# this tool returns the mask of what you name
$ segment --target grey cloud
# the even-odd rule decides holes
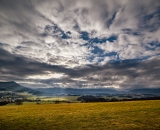
[[[7,50],[0,49],[0,60],[1,74],[8,75],[13,75],[26,78],[25,77],[25,76],[39,74],[47,74],[47,71],[58,72],[65,72],[66,70],[66,73],[69,72],[70,69],[65,69],[65,68],[61,66],[51,65],[45,63],[41,63],[25,57],[12,54],[6,51]]]
[[[30,0],[26,1],[18,0],[1,0],[0,3],[0,78],[3,80],[22,80],[34,75],[47,75],[49,72],[54,73],[63,73],[67,77],[62,77],[61,79],[51,78],[37,80],[33,78],[33,82],[40,82],[43,84],[64,83],[68,83],[73,86],[81,87],[87,84],[98,86],[104,86],[119,85],[120,87],[151,86],[159,87],[159,72],[160,58],[159,60],[160,51],[159,42],[160,22],[159,12],[160,4],[159,0],[134,0],[136,1],[125,0],[121,1],[117,0],[89,0],[85,1],[79,0]],[[80,33],[83,31],[88,33],[88,39],[100,38],[98,39],[108,38],[114,34],[118,37],[112,42],[107,41],[102,43],[91,42],[83,40]],[[95,46],[105,52],[106,56],[100,57],[92,52]],[[113,52],[117,54],[114,58],[106,54]],[[99,59],[104,63],[100,64]],[[66,34],[70,31],[70,35]],[[112,60],[120,60],[118,61],[110,61]],[[92,62],[91,59],[95,59]]]
[[[146,61],[141,61],[129,60],[118,62],[109,63],[103,66],[88,66],[74,69],[73,73],[69,73],[72,74],[68,76],[71,78],[63,80],[59,80],[63,83],[70,83],[71,86],[73,82],[75,86],[76,87],[85,84],[93,84],[90,86],[107,86],[118,85],[122,88],[127,88],[143,86],[144,87],[159,87],[159,77],[160,69],[159,67],[160,63],[160,59],[158,58],[154,58]],[[57,83],[59,81],[54,81],[52,78],[50,81],[53,83]],[[68,80],[71,79],[73,78],[77,78],[77,80]],[[79,78],[83,79],[82,82]],[[46,84],[47,82],[48,80],[46,80]],[[79,80],[79,84],[78,82]]]
[[[9,26],[16,27],[23,32],[25,31],[26,33],[26,31],[30,33],[32,33],[34,30],[32,26],[32,24],[34,24],[32,20],[35,14],[34,15],[35,11],[34,8],[31,4],[30,1],[26,1],[14,0],[14,2],[11,2],[7,0],[1,0],[0,3],[1,7],[0,5],[1,15],[0,15],[3,19],[1,20],[5,20],[3,24],[8,24]]]
[[[160,59],[157,57],[149,59],[145,61],[135,60],[115,61],[102,66],[93,65],[89,65],[78,67],[73,69],[65,68],[61,66],[51,65],[44,63],[37,62],[27,58],[18,56],[1,49],[0,52],[0,63],[1,69],[0,68],[1,77],[2,80],[4,75],[5,79],[4,77],[5,81],[7,75],[9,79],[14,76],[17,77],[17,80],[22,79],[29,75],[40,75],[47,74],[47,71],[66,74],[67,78],[57,79],[53,79],[55,78],[40,80],[33,79],[33,81],[47,84],[60,83],[69,83],[70,85],[74,84],[75,87],[79,86],[83,87],[83,84],[91,84],[96,86],[97,84],[103,86],[110,84],[119,85],[123,88],[127,83],[128,85],[127,87],[133,86],[132,85],[134,81],[134,86],[143,84],[148,85],[150,85],[149,82],[156,87],[159,87],[159,81],[160,67],[159,69],[160,63]],[[117,82],[121,81],[121,83]]]

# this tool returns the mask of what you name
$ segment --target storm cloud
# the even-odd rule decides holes
[[[81,0],[27,0],[28,1],[15,0],[11,1],[7,0],[1,0],[0,5],[0,81],[9,81],[13,80],[30,87],[34,87],[37,84],[41,86],[58,87],[112,87],[126,89],[126,88],[153,87],[159,87],[160,71],[160,36],[160,4],[159,0],[145,0],[137,1],[125,0],[121,1],[117,0],[89,0],[85,1]]]
[[[3,80],[22,80],[26,79],[27,82],[35,82],[47,84],[50,86],[54,85],[61,84],[61,86],[72,87],[105,87],[109,86],[112,87],[116,85],[117,86],[125,87],[126,88],[142,86],[159,87],[160,69],[160,58],[158,57],[152,58],[144,61],[136,60],[131,60],[117,61],[109,63],[106,64],[102,66],[94,65],[89,65],[73,68],[66,68],[62,66],[52,65],[35,61],[24,57],[12,54],[4,50],[0,49],[0,69],[0,74],[1,74],[0,78]],[[46,76],[51,74],[52,73],[60,73],[64,75],[60,78],[54,77],[56,78],[41,78],[41,75],[46,75]],[[35,75],[39,75],[39,78],[27,78]]]

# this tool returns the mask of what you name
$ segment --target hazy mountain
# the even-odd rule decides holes
[[[64,95],[62,94],[67,95],[84,95],[82,94],[89,95],[99,95],[112,94],[119,93],[121,92],[114,90],[116,89],[104,88],[99,88],[95,89],[91,88],[83,89],[85,88],[81,89],[83,88],[78,89],[72,88],[40,88],[36,89],[36,90],[47,93],[53,95]]]
[[[5,91],[20,92],[26,92],[36,95],[40,95],[43,93],[29,88],[24,87],[13,81],[10,82],[0,82],[0,91]]]
[[[132,93],[136,93],[147,94],[158,94],[159,96],[160,92],[160,88],[143,88],[139,89],[134,89],[128,92]]]
[[[125,93],[127,92],[120,91],[115,90],[117,89],[109,88],[78,88],[80,89],[74,88],[41,88],[33,89],[25,87],[24,87],[13,81],[9,82],[0,82],[0,91],[4,91],[21,92],[27,92],[36,95],[98,95],[115,94],[120,94]],[[160,88],[143,88],[139,89],[134,89],[130,91],[128,91],[129,93],[133,93],[150,94],[155,94],[160,95]]]
[[[119,91],[114,90],[116,89],[106,88],[100,88],[94,89],[90,88],[84,89],[84,88],[79,89],[71,88],[41,88],[33,89],[25,87],[24,87],[13,81],[9,82],[0,82],[0,91],[4,91],[21,92],[26,92],[36,95],[84,95],[82,94],[89,95],[99,95],[112,94],[119,93]]]

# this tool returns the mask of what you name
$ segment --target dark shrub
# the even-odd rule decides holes
[[[111,98],[110,102],[111,100],[111,102],[115,102],[119,100],[115,98]]]
[[[15,101],[15,105],[23,105],[23,100],[19,100],[19,99]]]
[[[0,102],[0,106],[2,106],[8,104],[8,102]]]

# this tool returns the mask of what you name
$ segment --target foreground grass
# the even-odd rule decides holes
[[[84,103],[62,104],[42,104],[38,105],[34,104],[30,105],[12,106],[0,106],[0,130],[83,130],[117,130],[121,129],[126,130],[136,130],[134,129],[143,130],[156,130],[160,129],[160,101],[133,101],[131,102],[119,102],[97,103]]]

